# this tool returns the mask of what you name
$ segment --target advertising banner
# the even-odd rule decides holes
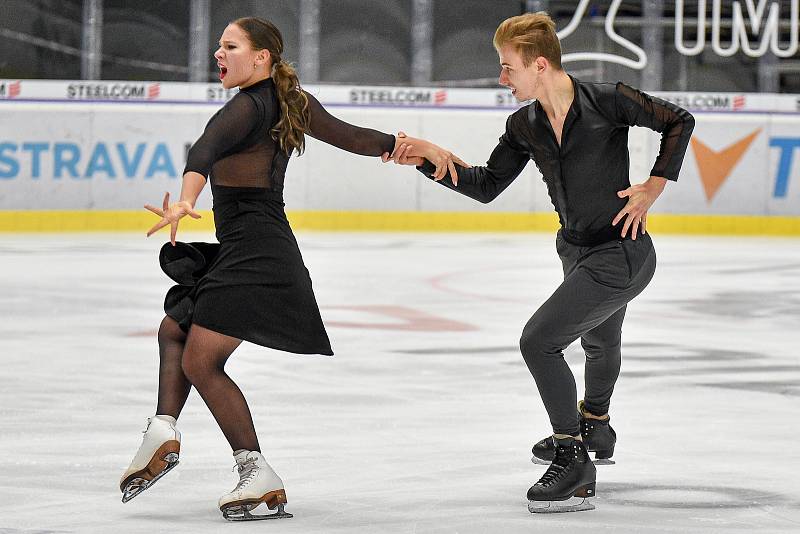
[[[24,80],[0,80],[0,100],[43,102],[64,101],[103,102],[109,101],[163,103],[191,103],[224,102],[233,96],[238,89],[225,89],[216,83],[98,81]],[[325,104],[332,105],[393,107],[515,109],[520,106],[507,89],[499,88],[495,89],[371,86],[325,85],[308,84],[303,87]],[[766,94],[682,92],[656,92],[652,93],[692,111],[717,112],[743,112],[792,113],[800,111],[800,95]]]
[[[187,150],[202,131],[209,118],[235,91],[223,91],[218,84],[0,80],[0,210],[133,210],[160,201],[165,191],[178,193]],[[800,116],[795,95],[671,93],[662,96],[694,110],[697,123],[678,183],[668,185],[652,212],[704,215],[800,215]],[[492,203],[485,206],[426,181],[412,169],[352,155],[309,138],[307,156],[292,159],[287,174],[285,197],[288,210],[325,210],[553,212],[543,182],[534,165],[529,165],[509,190]],[[311,91],[342,120],[388,132],[402,130],[431,140],[450,149],[472,164],[484,164],[504,128],[506,117],[519,105],[510,101],[508,93],[495,90],[329,86],[309,86]],[[635,127],[630,134],[631,181],[645,181],[659,148],[659,134]],[[206,191],[197,206],[205,210],[211,205]]]

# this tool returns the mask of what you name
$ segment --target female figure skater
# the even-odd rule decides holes
[[[353,153],[378,157],[395,151],[395,136],[347,124],[329,115],[315,98],[303,91],[293,68],[282,60],[283,40],[279,30],[268,21],[253,17],[235,20],[224,29],[216,55],[224,88],[240,87],[240,92],[212,117],[202,135],[189,151],[179,201],[171,204],[167,192],[161,209],[148,205],[144,207],[163,218],[146,235],[171,225],[170,243],[163,246],[159,260],[165,272],[178,282],[165,297],[165,315],[158,332],[160,363],[157,414],[149,419],[143,442],[120,484],[125,503],[158,480],[178,463],[180,434],[175,425],[192,386],[200,393],[232,448],[241,479],[233,491],[221,497],[218,504],[226,520],[240,520],[292,517],[282,509],[287,501],[283,483],[261,454],[251,414],[242,392],[224,371],[226,361],[243,340],[292,353],[333,355],[309,277],[283,208],[282,192],[285,171],[292,151],[304,151],[304,133]],[[175,242],[178,221],[185,215],[199,218],[193,207],[210,174],[217,244]],[[455,171],[453,160],[463,163],[450,153],[419,139],[414,144],[428,148],[425,157],[436,164],[440,175]],[[249,511],[263,502],[276,514],[252,516]]]

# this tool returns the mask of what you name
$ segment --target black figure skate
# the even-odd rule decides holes
[[[555,457],[549,468],[537,483],[528,490],[527,497],[529,501],[528,510],[533,513],[551,513],[592,510],[595,506],[585,501],[588,497],[595,497],[596,475],[596,468],[592,463],[587,450],[581,441],[571,438],[555,439]]]
[[[603,420],[584,417],[584,402],[580,401],[578,408],[581,436],[588,451],[595,453],[594,465],[611,465],[615,463],[611,458],[613,456],[616,440],[616,433],[610,425],[610,418]],[[538,464],[547,465],[552,462],[555,454],[554,436],[549,436],[536,443],[532,449],[533,456],[531,461]]]

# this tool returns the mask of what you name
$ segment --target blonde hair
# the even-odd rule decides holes
[[[537,57],[545,57],[555,69],[561,70],[561,48],[556,32],[555,23],[546,12],[537,12],[511,17],[503,21],[496,30],[493,40],[494,47],[498,51],[506,45],[511,45],[521,56],[525,67],[529,66]]]
[[[280,108],[280,119],[271,131],[272,138],[277,141],[284,152],[290,154],[296,149],[301,155],[305,145],[305,134],[310,130],[310,112],[308,106],[308,98],[301,88],[297,74],[292,66],[282,60],[283,44],[282,35],[276,26],[269,21],[256,17],[246,17],[232,21],[246,33],[254,50],[268,50],[271,56],[272,68],[271,76],[274,82]]]

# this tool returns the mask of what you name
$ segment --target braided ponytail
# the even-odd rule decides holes
[[[295,149],[302,155],[305,144],[304,134],[309,130],[310,122],[310,113],[308,107],[308,99],[299,84],[299,80],[295,71],[288,63],[280,60],[273,64],[273,77],[280,107],[280,119],[272,131],[273,138],[278,142],[282,150],[289,154]]]
[[[310,112],[308,108],[308,100],[301,88],[298,77],[292,66],[281,59],[281,55],[283,51],[283,41],[281,33],[275,25],[268,21],[257,17],[246,17],[232,21],[246,33],[254,50],[268,50],[272,61],[272,77],[276,88],[280,111],[280,119],[271,131],[271,135],[283,151],[290,155],[296,149],[300,155],[304,151],[305,143],[304,137],[310,126]]]

